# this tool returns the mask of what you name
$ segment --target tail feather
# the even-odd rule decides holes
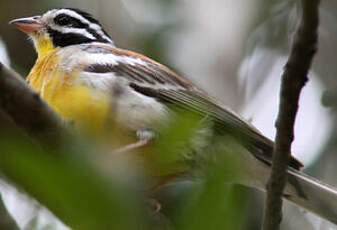
[[[329,185],[325,184],[318,180],[300,172],[296,170],[289,169],[288,174],[288,184],[285,190],[285,199],[286,199],[296,204],[337,225],[337,189]]]
[[[305,174],[288,166],[288,182],[285,188],[284,194],[284,198],[309,211],[337,225],[337,189]],[[242,162],[242,167],[240,167],[240,176],[236,182],[243,185],[256,188],[265,192],[268,182],[271,168],[269,164],[267,164],[248,152],[242,151],[238,151],[235,155],[237,162]]]

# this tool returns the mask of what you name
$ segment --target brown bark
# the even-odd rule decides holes
[[[300,93],[308,79],[307,75],[311,66],[312,60],[317,49],[319,17],[319,0],[301,0],[302,16],[301,23],[296,33],[290,56],[286,65],[282,78],[280,99],[279,112],[276,124],[277,133],[276,135],[271,174],[267,186],[267,195],[262,230],[276,230],[280,229],[280,224],[282,217],[282,201],[283,191],[287,181],[286,172],[291,155],[291,144],[293,140],[295,119],[298,108],[298,104]]]

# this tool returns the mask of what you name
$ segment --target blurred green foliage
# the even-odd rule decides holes
[[[149,197],[144,196],[144,192],[135,190],[128,179],[120,175],[116,178],[110,175],[104,175],[90,156],[90,154],[96,154],[94,145],[88,150],[75,143],[57,151],[63,151],[59,154],[50,153],[48,149],[42,148],[35,142],[21,136],[14,137],[3,137],[0,141],[0,172],[44,205],[62,221],[73,229],[85,230],[94,229],[243,229],[245,216],[243,205],[245,196],[235,187],[225,185],[225,181],[231,180],[236,171],[237,167],[234,159],[229,158],[220,152],[217,161],[211,161],[203,167],[202,177],[193,182],[194,186],[182,190],[177,194],[180,198],[169,215],[165,216],[166,207],[164,202],[159,213],[155,212],[149,201]],[[167,172],[174,164],[184,162],[180,152],[175,151],[185,142],[195,135],[196,128],[201,126],[199,117],[188,114],[182,114],[167,127],[163,131],[153,153],[157,154],[152,163]],[[184,165],[181,172],[192,169]],[[164,218],[158,218],[163,214]],[[227,144],[231,143],[224,139]]]
[[[137,229],[136,223],[141,224],[139,207],[136,201],[136,196],[130,194],[121,184],[116,181],[108,181],[101,176],[86,160],[84,155],[70,153],[59,155],[63,157],[58,157],[49,154],[28,140],[16,138],[14,139],[2,139],[0,142],[1,155],[0,156],[0,166],[3,173],[14,182],[46,206],[57,216],[67,224],[75,229]],[[133,217],[134,221],[129,221],[129,217]]]
[[[245,223],[245,194],[236,186],[224,183],[231,181],[238,176],[238,162],[233,158],[227,156],[222,153],[218,152],[219,156],[216,161],[210,164],[205,166],[205,179],[197,187],[187,193],[178,218],[179,224],[178,229],[228,229],[244,229]],[[231,144],[230,141],[223,139],[227,144]],[[233,145],[233,151],[236,151],[235,145]]]

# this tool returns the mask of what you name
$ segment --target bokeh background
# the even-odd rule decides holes
[[[23,33],[8,25],[8,21],[15,18],[41,14],[50,8],[67,7],[79,8],[89,12],[99,19],[118,47],[142,53],[166,65],[192,81],[258,127],[263,133],[271,138],[275,135],[274,122],[277,114],[280,77],[289,52],[292,36],[295,31],[299,16],[296,1],[288,0],[164,0],[50,0],[46,1],[40,0],[0,0],[0,37],[2,42],[0,59],[25,77],[37,57],[31,43]],[[304,89],[301,97],[299,113],[296,122],[293,154],[304,163],[306,172],[333,185],[337,185],[336,119],[337,87],[337,62],[336,58],[337,48],[337,2],[333,0],[324,0],[321,4],[321,23],[319,31],[319,49],[309,76],[310,80]],[[49,212],[14,188],[3,182],[2,189],[7,207],[23,229],[34,218],[39,217],[40,226],[44,226],[51,221]],[[319,218],[298,209],[286,202],[285,220],[282,229],[333,229],[337,228]],[[239,188],[245,191],[248,197],[247,218],[249,223],[243,229],[258,229],[262,215],[263,193],[249,189]],[[66,228],[55,219],[56,229]]]

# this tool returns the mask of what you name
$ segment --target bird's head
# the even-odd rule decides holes
[[[38,54],[42,55],[57,47],[64,47],[79,44],[96,42],[107,43],[113,45],[112,41],[108,34],[104,30],[99,22],[88,13],[77,9],[67,8],[62,8],[58,9],[54,9],[49,11],[40,16],[37,16],[25,18],[21,18],[10,21],[10,24],[12,24],[30,36],[34,42],[35,47]]]

